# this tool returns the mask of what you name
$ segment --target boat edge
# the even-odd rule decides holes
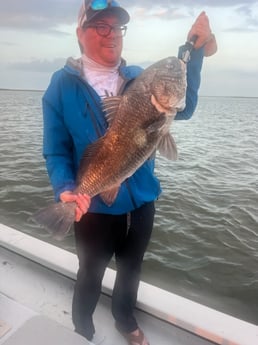
[[[226,345],[254,345],[258,343],[258,327],[255,325],[231,316],[185,298],[141,281],[139,287],[137,303],[137,308],[160,319],[172,324],[217,344]],[[78,267],[77,256],[72,253],[5,225],[0,223],[0,246],[61,274],[75,280]],[[102,292],[111,296],[116,274],[114,270],[107,268],[103,279]]]

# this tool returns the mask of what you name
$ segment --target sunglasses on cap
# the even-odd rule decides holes
[[[87,11],[90,8],[95,11],[102,10],[103,10],[109,7],[120,7],[119,3],[113,0],[93,0],[89,2],[90,1],[85,0],[85,7]]]

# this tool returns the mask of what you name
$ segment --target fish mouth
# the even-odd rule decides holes
[[[154,95],[152,93],[151,98],[151,102],[154,107],[155,107],[158,112],[163,113],[167,113],[171,111],[172,107],[170,104],[169,100],[167,98],[163,100],[159,99]]]

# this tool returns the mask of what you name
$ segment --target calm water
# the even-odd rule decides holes
[[[154,232],[145,259],[142,278],[146,281],[248,321],[258,324],[258,153],[258,98],[211,98],[200,98],[198,109],[191,121],[175,122],[172,129],[178,146],[179,158],[177,162],[169,162],[161,157],[157,158],[157,174],[161,180],[163,188],[163,194],[156,204],[157,210]],[[74,244],[72,235],[63,242],[55,242],[43,231],[29,221],[29,216],[52,199],[52,195],[41,154],[42,132],[41,107],[42,92],[16,91],[0,91],[0,121],[1,125],[0,148],[0,222],[74,252]]]

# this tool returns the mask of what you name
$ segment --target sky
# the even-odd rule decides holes
[[[146,66],[160,59],[170,56],[177,55],[178,47],[184,43],[191,26],[200,12],[205,11],[209,18],[212,30],[216,36],[218,44],[218,52],[213,56],[205,58],[202,71],[202,81],[199,95],[204,96],[229,96],[258,97],[258,1],[250,0],[158,0],[119,0],[120,4],[127,9],[131,17],[124,43],[123,56],[129,64],[136,64]],[[62,67],[69,56],[79,57],[80,53],[76,37],[77,15],[82,0],[0,0],[0,88],[27,89],[36,89],[45,90],[54,71]]]

